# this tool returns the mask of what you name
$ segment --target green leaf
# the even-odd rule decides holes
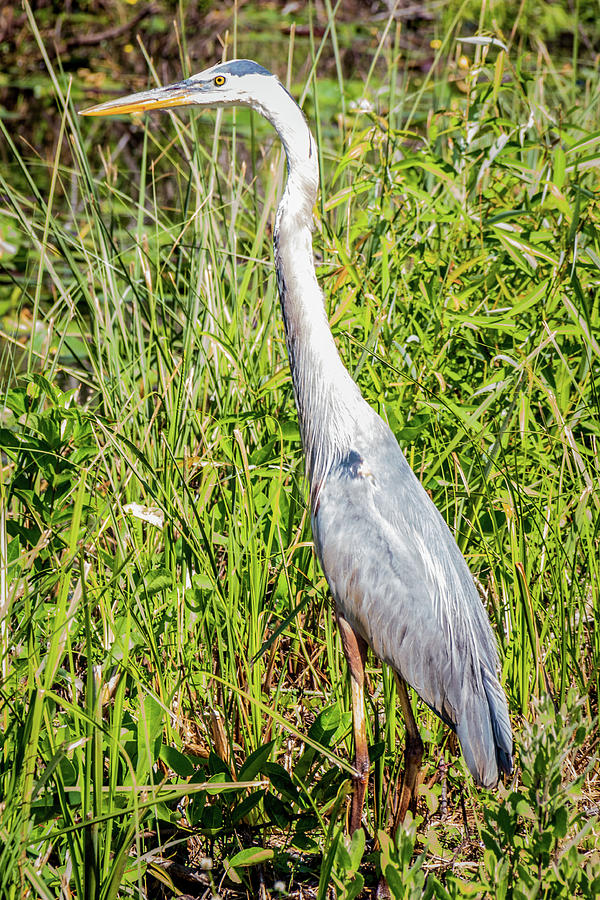
[[[263,798],[266,800],[268,796],[263,789],[251,793],[242,799],[232,810],[229,817],[229,821],[234,824],[242,820],[248,816],[250,812],[258,806]]]
[[[157,567],[147,573],[144,579],[144,583],[147,594],[151,596],[161,591],[169,589],[173,586],[173,576],[170,571],[162,567]]]
[[[238,773],[238,780],[243,781],[251,781],[255,779],[259,773],[261,773],[271,754],[275,741],[272,741],[258,748],[249,756],[241,767]]]
[[[285,829],[294,818],[289,803],[284,801],[270,793],[264,793],[264,810],[270,821],[279,828]]]
[[[348,849],[349,856],[351,863],[352,871],[357,871],[362,860],[365,848],[366,840],[365,833],[362,828],[358,828],[353,834]]]
[[[137,727],[137,751],[138,755],[136,771],[136,778],[143,783],[152,765],[157,761],[162,742],[162,726],[164,714],[161,704],[151,695],[146,693],[143,697],[139,707],[139,715]]]
[[[247,867],[259,864],[273,858],[274,852],[272,849],[255,847],[256,848],[245,848],[234,855],[229,862],[232,867]]]
[[[168,766],[178,775],[183,778],[192,777],[195,773],[195,768],[189,759],[175,747],[162,744],[160,750],[159,756],[163,761]]]
[[[566,836],[568,829],[568,811],[566,806],[560,806],[555,812],[553,818],[554,832],[556,840],[561,840]]]
[[[223,827],[224,822],[222,810],[217,806],[211,805],[206,805],[202,811],[200,817],[200,826],[203,831],[213,836],[217,835]]]
[[[298,802],[299,796],[298,790],[287,771],[278,763],[270,762],[266,762],[262,768],[262,773],[269,778],[272,788],[279,793],[288,801],[294,803]]]
[[[322,860],[321,865],[317,895],[317,900],[326,900],[329,892],[329,888],[331,881],[331,875],[337,852],[337,848],[340,840],[343,840],[343,828],[340,827],[336,832]]]

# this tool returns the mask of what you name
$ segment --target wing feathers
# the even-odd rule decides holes
[[[376,655],[392,666],[437,714],[456,729],[468,767],[478,783],[488,787],[497,784],[498,768],[507,773],[512,769],[512,737],[505,696],[497,677],[498,655],[492,629],[463,556],[444,521],[409,466],[386,425],[386,440],[379,434],[368,442],[378,453],[369,455],[360,444],[323,480],[318,508],[312,519],[316,548],[335,600],[343,616],[363,635]]]

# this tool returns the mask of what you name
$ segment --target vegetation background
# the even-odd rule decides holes
[[[364,897],[384,871],[393,897],[591,897],[600,895],[598,729],[600,666],[598,397],[600,96],[598,7],[587,0],[419,3],[201,3],[122,0],[46,2],[0,9],[0,466],[0,896],[8,898]],[[273,69],[301,101],[320,143],[322,190],[316,214],[315,248],[329,315],[343,358],[369,400],[387,419],[467,556],[496,631],[516,738],[516,778],[493,794],[474,788],[447,728],[417,700],[415,706],[428,749],[418,813],[392,840],[386,835],[403,734],[389,671],[368,660],[372,779],[364,830],[347,843],[344,828],[352,747],[345,667],[324,580],[312,553],[299,438],[276,294],[270,237],[285,170],[280,147],[268,125],[245,111],[155,116],[137,120],[79,120],[76,109],[199,70],[224,57],[249,56]]]

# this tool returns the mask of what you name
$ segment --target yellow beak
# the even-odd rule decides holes
[[[198,84],[194,91],[188,82],[184,81],[165,87],[130,95],[122,98],[97,105],[80,111],[80,115],[89,116],[104,116],[142,112],[193,104],[197,102]]]

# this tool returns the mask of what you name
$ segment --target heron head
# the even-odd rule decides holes
[[[287,93],[277,78],[266,69],[253,61],[242,59],[216,65],[185,80],[163,87],[130,95],[82,110],[81,115],[104,116],[172,108],[180,106],[195,105],[210,107],[237,106],[249,106],[261,112],[272,108],[280,92]]]

